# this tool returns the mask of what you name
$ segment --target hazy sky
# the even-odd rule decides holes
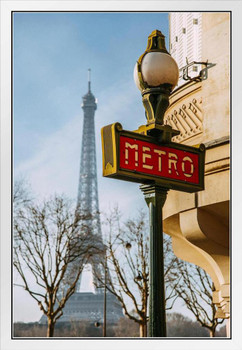
[[[121,123],[124,129],[133,130],[145,122],[144,110],[140,94],[133,80],[133,70],[136,61],[146,48],[148,35],[155,29],[161,30],[166,37],[168,50],[168,14],[160,12],[139,13],[111,12],[14,12],[13,17],[13,96],[14,146],[14,178],[26,177],[37,197],[42,198],[56,192],[65,194],[75,199],[77,195],[79,176],[83,114],[81,107],[82,97],[87,91],[87,70],[91,67],[91,89],[98,101],[98,107],[95,116],[96,128],[97,165],[100,211],[105,212],[113,205],[118,203],[125,216],[135,215],[137,209],[146,206],[138,184],[102,178],[101,147],[100,131],[101,127],[117,121]],[[41,314],[36,303],[21,289],[17,288],[15,296],[15,310],[14,315],[16,321],[37,321]]]

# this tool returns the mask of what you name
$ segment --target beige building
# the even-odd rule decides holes
[[[173,141],[193,146],[203,142],[206,147],[205,172],[205,190],[200,192],[191,194],[175,191],[169,191],[166,203],[164,207],[164,231],[172,236],[173,250],[178,257],[202,267],[211,277],[215,286],[213,297],[214,302],[217,306],[217,317],[230,319],[230,267],[229,250],[230,232],[229,228],[230,192],[230,63],[230,14],[226,12],[211,12],[193,13],[170,13],[170,53],[177,60],[179,68],[189,65],[188,69],[181,69],[178,86],[173,92],[170,99],[170,105],[166,113],[165,119],[167,124],[180,131],[180,135],[173,138]],[[229,327],[227,329],[229,336]]]

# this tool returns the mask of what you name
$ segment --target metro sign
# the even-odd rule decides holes
[[[147,142],[140,140],[129,138],[131,137],[120,136],[120,169],[125,169],[164,178],[169,178],[175,180],[179,180],[197,184],[199,183],[199,168],[198,163],[199,159],[199,155],[197,154],[173,148],[174,147],[159,146],[153,143]]]
[[[198,147],[192,147],[172,142],[165,144],[158,143],[156,138],[149,136],[139,134],[135,132],[125,131],[119,123],[106,126],[102,130],[103,160],[103,175],[109,177],[142,183],[149,183],[154,182],[169,189],[173,189],[188,192],[194,192],[204,189],[204,170],[205,148],[203,144]]]

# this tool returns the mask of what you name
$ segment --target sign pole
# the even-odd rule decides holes
[[[166,327],[165,304],[165,295],[164,272],[163,245],[163,236],[162,213],[162,209],[166,199],[167,194],[167,190],[155,184],[149,185],[141,185],[140,187],[144,195],[147,204],[149,208],[150,234],[150,252],[149,265],[150,263],[149,272],[150,270],[149,279],[149,337],[166,337]]]

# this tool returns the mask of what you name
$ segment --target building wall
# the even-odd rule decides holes
[[[180,71],[180,77],[178,87],[182,87],[186,83],[189,85],[183,88],[183,93],[178,89],[174,92],[170,102],[174,107],[174,103],[177,99],[181,101],[181,95],[184,96],[183,100],[192,104],[189,110],[189,105],[187,109],[190,113],[192,119],[193,109],[197,109],[197,113],[198,117],[202,118],[202,125],[197,123],[199,118],[195,118],[195,125],[191,128],[203,127],[202,143],[230,135],[230,109],[230,92],[229,88],[230,80],[229,74],[230,70],[230,17],[229,13],[183,13],[170,13],[170,52],[172,56],[177,62],[179,70],[187,64],[186,59],[190,62],[207,62],[215,65],[208,69],[208,79],[202,81],[200,94],[196,94],[199,86],[195,80],[192,88],[190,83],[182,78],[182,71]],[[189,75],[194,79],[205,66],[200,64],[195,64],[189,68]],[[176,141],[180,142],[185,140],[178,137]],[[197,24],[193,24],[193,20],[197,20]],[[172,113],[172,107],[167,111]],[[192,71],[195,67],[198,71]],[[192,141],[195,145],[197,140]],[[195,97],[196,102],[192,102]],[[187,98],[189,93],[190,100]],[[193,129],[190,134],[193,135]],[[185,28],[185,33],[182,32]]]
[[[215,64],[215,66],[208,70],[209,79],[203,81],[202,98],[203,99],[204,127],[204,134],[203,143],[213,139],[217,139],[225,136],[229,136],[230,132],[230,89],[229,91],[230,79],[229,75],[230,69],[230,32],[229,13],[203,13],[202,38],[202,59]]]
[[[195,61],[204,62],[204,64],[198,65],[198,71],[189,71],[190,80],[182,80],[182,70],[178,85],[170,97],[170,105],[165,116],[165,123],[180,131],[180,135],[173,138],[173,141],[193,146],[204,143],[206,148],[205,167],[205,190],[194,194],[190,194],[176,191],[169,191],[167,200],[164,207],[164,231],[172,236],[173,248],[176,255],[181,258],[204,268],[210,275],[215,285],[214,300],[218,307],[218,317],[229,318],[229,293],[230,279],[229,250],[229,211],[230,189],[230,54],[230,13],[170,13],[170,44],[172,56],[177,60],[179,68],[183,68],[188,56],[188,63]],[[206,67],[206,62],[210,63],[205,80],[199,78],[200,70]],[[198,19],[197,24],[193,24],[194,17]]]
[[[201,61],[202,41],[201,39],[202,35],[202,14],[198,12],[186,13],[184,12],[179,13],[170,13],[170,52],[172,56],[176,61],[180,69],[190,63],[194,61],[199,62]],[[199,64],[194,64],[189,71],[190,76],[192,77],[196,75],[196,72],[199,68]],[[178,84],[179,86],[184,83],[183,79],[181,77]]]

